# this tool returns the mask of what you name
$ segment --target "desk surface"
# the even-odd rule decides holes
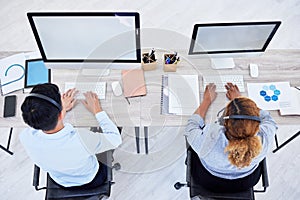
[[[161,77],[164,74],[169,74],[175,72],[164,72],[160,63],[155,71],[145,71],[145,75],[147,91],[147,96],[141,97],[129,98],[130,106],[123,96],[117,97],[113,95],[110,83],[117,80],[121,82],[121,74],[120,70],[112,70],[109,76],[98,77],[94,76],[82,76],[80,70],[52,70],[52,82],[60,86],[61,91],[64,91],[64,82],[107,81],[107,90],[106,99],[101,101],[102,106],[114,122],[119,126],[184,126],[189,116],[160,115]],[[261,56],[257,57],[250,57],[234,59],[236,65],[235,69],[215,70],[211,68],[209,59],[186,59],[181,55],[182,60],[178,66],[176,74],[198,74],[200,83],[200,99],[203,95],[202,76],[214,74],[240,74],[244,76],[245,83],[266,82],[289,81],[292,86],[300,86],[300,50],[270,50]],[[66,121],[78,126],[97,126],[97,123],[92,114],[87,111],[79,101],[74,109],[67,114]],[[19,91],[14,93],[18,95],[17,116],[12,118],[3,118],[3,115],[0,116],[0,127],[22,127],[26,126],[21,117],[20,106],[26,94]],[[209,109],[206,119],[207,122],[215,120],[217,112],[226,105],[228,101],[225,96],[225,93],[218,93],[218,97]],[[300,116],[280,116],[278,111],[271,111],[271,114],[278,124],[299,124]],[[259,78],[250,78],[248,64],[255,63],[259,65]],[[0,52],[0,59],[17,53],[19,52]],[[3,113],[3,97],[0,97],[0,113]],[[158,52],[159,56],[162,57],[163,52]],[[247,95],[247,86],[246,91],[243,95]],[[162,63],[162,59],[157,62]]]

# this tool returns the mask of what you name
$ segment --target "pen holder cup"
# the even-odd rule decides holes
[[[174,55],[176,54],[164,54],[164,58],[163,69],[165,72],[176,72],[177,68],[177,63],[173,63],[169,62],[172,57],[176,56]],[[169,61],[168,60],[169,58]]]
[[[142,67],[144,71],[146,71],[155,70],[157,67],[157,63],[155,59],[153,61],[150,57],[149,59],[149,53],[143,53],[142,56],[143,60],[142,63]],[[146,60],[148,61],[144,62],[144,57],[148,58]]]

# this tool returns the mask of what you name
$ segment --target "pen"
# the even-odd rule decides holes
[[[300,90],[300,88],[296,86],[294,87],[299,90]]]
[[[149,57],[152,57],[155,51],[153,48],[149,54]]]
[[[169,57],[167,57],[165,62],[166,64],[170,64],[171,60]]]
[[[176,62],[177,56],[177,52],[174,52],[174,54],[171,58],[171,62],[172,60],[174,64],[175,60]]]
[[[180,57],[177,57],[176,61],[173,63],[176,64],[180,61]]]
[[[129,105],[130,105],[130,103],[127,97],[125,97],[125,98]]]
[[[146,63],[147,63],[149,59],[148,58],[146,55],[143,55],[143,62]]]

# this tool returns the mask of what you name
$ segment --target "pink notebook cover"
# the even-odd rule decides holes
[[[132,70],[122,70],[122,78],[124,94],[125,97],[133,97],[146,95],[146,88],[145,84],[144,71],[141,69],[134,69]]]

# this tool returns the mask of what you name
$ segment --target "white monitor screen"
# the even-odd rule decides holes
[[[192,39],[189,54],[204,54],[231,53],[254,52],[264,52],[279,26],[281,22],[246,22],[244,23],[230,23],[208,24],[196,24],[194,27]]]
[[[49,62],[54,61],[65,61],[80,62],[85,61],[108,62],[140,62],[139,13],[28,13],[28,17],[42,56],[44,60]]]

